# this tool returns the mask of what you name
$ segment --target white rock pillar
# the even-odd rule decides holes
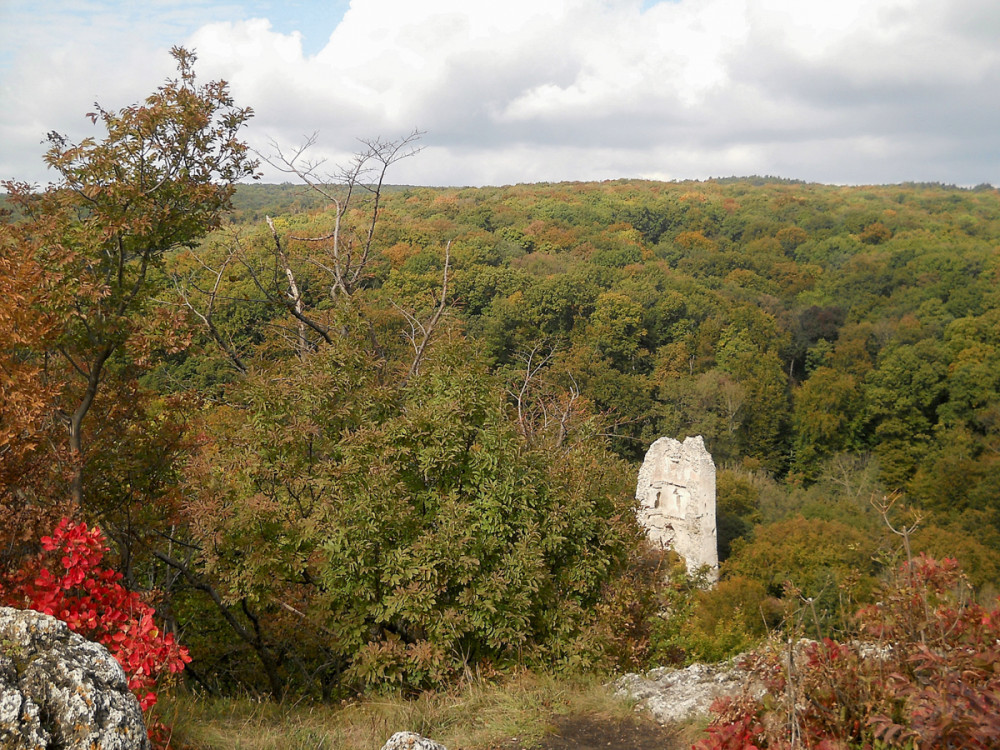
[[[714,583],[718,577],[718,558],[716,512],[716,468],[701,436],[686,438],[683,443],[667,437],[657,439],[648,450],[638,476],[636,495],[639,504],[638,517],[652,543],[664,549],[671,549],[684,558],[688,572],[692,574],[707,566],[708,581]]]

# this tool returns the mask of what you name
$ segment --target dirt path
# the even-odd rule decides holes
[[[561,717],[555,720],[556,732],[544,738],[538,750],[686,750],[691,745],[679,736],[677,730],[663,727],[650,720],[644,720],[639,718],[622,720],[606,720],[583,717]],[[500,747],[496,750],[522,750],[522,745],[514,739]]]

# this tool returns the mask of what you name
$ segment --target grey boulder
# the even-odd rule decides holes
[[[638,706],[648,711],[659,724],[687,721],[708,714],[712,703],[720,697],[737,695],[742,689],[747,680],[747,674],[734,662],[715,664],[695,664],[683,669],[663,667],[653,669],[645,674],[626,674],[615,682],[616,694],[637,702]]]
[[[149,750],[149,743],[139,703],[129,690],[123,669],[104,647],[72,632],[63,622],[35,611],[0,607],[0,747],[11,750],[46,750],[51,747],[73,750]]]

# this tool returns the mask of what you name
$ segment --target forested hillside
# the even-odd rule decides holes
[[[765,179],[734,179],[701,183],[652,183],[629,181],[454,190],[410,189],[386,195],[378,237],[381,256],[370,268],[369,295],[390,306],[424,293],[429,300],[440,289],[446,243],[451,243],[449,311],[469,343],[507,381],[514,396],[552,387],[583,398],[622,459],[637,461],[657,436],[703,434],[730,488],[751,482],[770,500],[777,491],[836,515],[837,502],[862,495],[861,514],[869,493],[898,491],[956,543],[997,547],[998,522],[998,277],[1000,205],[996,191],[985,186],[972,191],[943,186],[834,187]],[[321,235],[329,223],[329,212],[291,212],[277,194],[270,210],[298,236]],[[263,237],[264,227],[241,224],[246,210],[236,212],[236,226]]]
[[[453,189],[386,187],[396,160],[413,157],[414,139],[369,141],[338,184],[301,172],[311,185],[236,185],[258,167],[236,135],[251,112],[235,108],[223,84],[197,85],[186,52],[175,50],[181,74],[140,107],[100,113],[108,140],[73,144],[54,134],[48,159],[63,181],[42,192],[9,182],[0,270],[0,472],[5,602],[47,601],[45,565],[71,571],[59,585],[91,628],[105,616],[91,600],[109,585],[153,593],[158,621],[192,652],[187,674],[205,690],[341,696],[364,691],[415,691],[449,685],[473,668],[490,674],[526,664],[565,668],[629,667],[727,656],[795,618],[806,601],[816,630],[849,630],[850,607],[868,601],[902,549],[958,557],[984,602],[996,593],[1000,569],[1000,203],[996,189],[921,185],[835,187],[764,178],[668,183],[628,181]],[[642,544],[631,499],[639,461],[654,438],[702,434],[719,470],[721,583],[705,592]],[[63,516],[102,528],[115,567],[84,581],[102,560],[100,535],[55,524]]]

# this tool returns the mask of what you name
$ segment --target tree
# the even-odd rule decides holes
[[[290,155],[274,144],[274,157],[264,157],[272,166],[301,180],[310,190],[329,203],[330,209],[305,226],[300,218],[293,229],[285,219],[266,216],[267,236],[234,234],[220,255],[202,252],[196,253],[186,278],[175,272],[175,285],[183,306],[193,314],[239,373],[246,374],[245,353],[219,324],[216,315],[220,302],[233,298],[275,310],[275,322],[300,358],[319,347],[331,344],[338,334],[330,320],[337,309],[354,306],[356,293],[371,284],[382,257],[376,239],[386,178],[391,165],[418,152],[419,130],[396,140],[378,138],[361,141],[363,147],[346,167],[329,176],[319,174],[323,162],[306,159],[307,152],[318,140],[315,134]],[[229,293],[240,274],[248,292]],[[382,349],[372,326],[369,346],[376,351]],[[447,288],[449,255],[446,249],[444,277]],[[409,323],[419,329],[424,323],[413,316]],[[411,314],[400,306],[404,318]],[[434,325],[423,332],[430,336]],[[277,323],[283,317],[290,325]]]
[[[641,306],[626,295],[618,292],[605,292],[597,297],[588,336],[598,351],[605,356],[619,369],[623,371],[636,370],[636,360],[642,357],[641,340],[647,332],[642,326],[643,312]]]
[[[442,684],[470,661],[509,662],[531,654],[568,655],[638,540],[625,466],[595,444],[527,439],[506,405],[502,382],[470,356],[467,341],[442,337],[417,371],[381,381],[379,365],[365,348],[365,320],[341,318],[336,339],[303,358],[292,358],[251,373],[230,395],[231,404],[207,413],[202,446],[186,476],[187,509],[199,555],[193,573],[212,583],[258,658],[270,690],[278,695],[288,684],[325,694],[353,687],[414,689]]]
[[[788,409],[786,390],[787,378],[777,353],[755,341],[751,331],[733,325],[720,342],[717,360],[720,369],[731,375],[742,388],[745,407],[740,428],[740,446],[744,454],[759,459],[769,470],[776,471],[784,467],[785,461],[783,435]]]
[[[869,427],[876,440],[876,452],[880,459],[883,479],[891,488],[903,488],[931,448],[938,409],[947,397],[946,379],[948,366],[941,346],[934,339],[924,339],[913,345],[905,344],[887,348],[880,353],[877,366],[866,378],[863,386],[864,408]]]
[[[822,365],[793,393],[794,404],[793,419],[794,441],[792,470],[808,480],[815,480],[821,471],[823,459],[835,454],[857,449],[862,403],[860,391],[856,378],[849,374]]]
[[[295,238],[306,242],[323,243],[328,250],[327,264],[316,263],[330,275],[330,294],[334,297],[339,295],[350,296],[359,285],[366,280],[373,254],[373,242],[381,208],[382,194],[388,170],[393,164],[418,152],[417,142],[422,134],[416,129],[408,135],[394,140],[379,138],[361,140],[363,149],[357,153],[349,164],[332,177],[321,178],[319,171],[322,162],[303,159],[304,153],[316,143],[317,135],[313,135],[293,154],[287,155],[275,145],[275,158],[267,160],[282,171],[294,175],[334,205],[334,222],[331,231],[321,236]],[[370,200],[368,210],[362,213],[360,225],[344,226],[355,202],[363,199],[366,192]]]
[[[62,512],[54,503],[40,504],[37,498],[50,496],[49,483],[57,480],[42,447],[57,439],[58,426],[54,424],[51,406],[61,390],[60,383],[48,375],[45,360],[34,355],[53,345],[60,331],[62,313],[69,307],[70,300],[56,278],[46,274],[38,255],[46,250],[54,256],[66,251],[60,246],[46,248],[45,237],[47,228],[60,220],[51,216],[48,223],[0,223],[0,342],[4,342],[0,348],[0,512],[6,520],[0,531],[0,571],[20,556],[22,545],[28,544],[53,527]]]
[[[36,362],[46,358],[50,368],[58,361],[63,385],[54,404],[54,415],[65,429],[71,496],[77,506],[85,502],[85,469],[88,457],[84,426],[110,372],[123,363],[141,361],[164,342],[160,334],[175,329],[152,308],[158,284],[153,275],[167,252],[193,243],[217,226],[230,203],[235,181],[255,175],[256,165],[238,134],[253,112],[235,106],[224,81],[198,85],[193,68],[196,55],[182,48],[172,49],[180,77],[168,81],[142,103],[114,112],[98,106],[88,115],[94,123],[100,121],[107,133],[103,139],[86,138],[76,144],[58,133],[50,133],[46,163],[59,174],[59,181],[40,193],[23,184],[5,183],[12,202],[25,216],[22,234],[39,238],[34,258],[47,282],[59,284],[64,299],[72,300],[59,310],[58,331],[33,352]]]
[[[732,554],[723,567],[723,576],[740,576],[763,583],[771,594],[779,597],[788,582],[792,582],[804,596],[813,597],[832,611],[838,595],[837,586],[853,577],[859,578],[862,590],[872,588],[878,569],[872,558],[876,551],[877,541],[870,540],[864,532],[840,522],[798,517],[757,528],[753,539],[737,539],[732,545]]]

